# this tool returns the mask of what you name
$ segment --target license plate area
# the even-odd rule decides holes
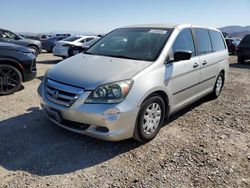
[[[53,109],[47,108],[46,107],[45,111],[48,117],[53,120],[59,123],[63,122],[62,121],[62,119],[60,113]]]

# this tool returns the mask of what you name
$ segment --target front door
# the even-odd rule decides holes
[[[195,99],[195,98],[199,92],[200,69],[200,61],[198,56],[196,56],[195,46],[191,29],[188,28],[181,31],[177,37],[172,47],[172,53],[179,51],[187,50],[192,52],[192,56],[190,60],[180,61],[171,63],[166,65],[166,74],[171,74],[171,77],[167,85],[170,90],[172,101],[172,109],[177,110],[190,102]]]

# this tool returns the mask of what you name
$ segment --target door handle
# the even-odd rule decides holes
[[[204,60],[202,63],[203,66],[207,64],[208,63]]]
[[[195,63],[193,66],[193,68],[196,68],[200,65],[196,63]]]

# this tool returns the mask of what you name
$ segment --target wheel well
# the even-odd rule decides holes
[[[223,84],[224,86],[225,78],[225,70],[221,70],[220,74],[221,72],[223,75]]]
[[[22,76],[22,82],[24,79],[23,70],[22,66],[18,64],[11,61],[5,60],[4,61],[0,60],[0,63],[9,65],[14,67],[18,69],[20,72]]]
[[[31,44],[27,46],[30,47],[36,47],[38,50],[38,46],[35,45],[35,44]]]
[[[169,99],[167,95],[164,91],[159,90],[157,91],[156,91],[150,94],[145,100],[149,98],[153,95],[155,95],[155,94],[160,96],[163,100],[165,105],[166,113],[165,115],[168,116],[169,114],[169,109],[170,111],[169,106]]]

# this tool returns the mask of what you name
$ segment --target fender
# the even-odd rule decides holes
[[[18,60],[11,58],[7,58],[9,57],[5,58],[0,58],[0,63],[3,62],[12,63],[16,65],[19,69],[23,70],[24,69],[22,65]]]

